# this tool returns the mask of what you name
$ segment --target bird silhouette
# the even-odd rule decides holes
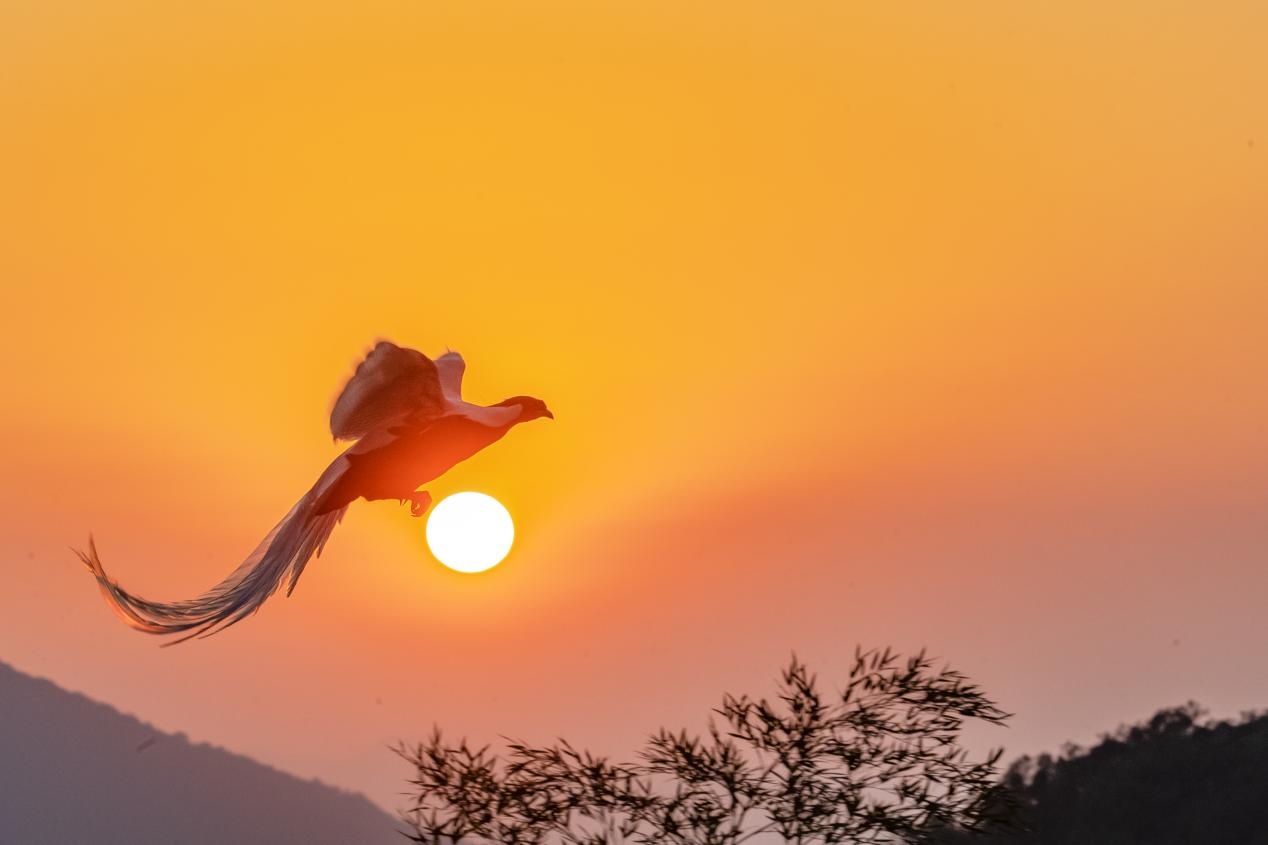
[[[450,351],[433,361],[420,352],[379,340],[357,368],[337,398],[330,415],[330,430],[336,440],[356,440],[326,468],[313,486],[231,574],[196,599],[158,603],[128,592],[106,573],[91,535],[86,551],[74,550],[99,583],[105,599],[122,621],[141,632],[162,635],[185,634],[167,645],[218,632],[254,613],[284,582],[289,596],[311,557],[320,555],[329,536],[355,499],[409,501],[413,516],[422,516],[432,499],[421,487],[504,436],[516,424],[553,415],[540,399],[518,395],[486,407],[463,401],[460,388],[466,364],[458,353]]]

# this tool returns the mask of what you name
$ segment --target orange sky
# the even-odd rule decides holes
[[[439,725],[474,738],[556,736],[620,753],[657,725],[694,724],[724,689],[762,691],[793,648],[830,674],[856,643],[931,648],[974,676],[1017,718],[985,738],[1019,752],[1055,746],[1193,697],[1223,714],[1268,704],[1263,596],[1268,588],[1268,237],[1268,9],[1256,2],[705,3],[231,2],[204,9],[150,0],[18,0],[0,11],[0,276],[3,280],[0,488],[0,659],[187,734],[368,794],[391,808],[406,773],[384,747]],[[474,399],[541,395],[559,419],[526,426],[430,488],[435,495],[477,488],[505,501],[521,529],[508,563],[480,577],[448,574],[426,556],[421,523],[391,503],[357,504],[294,595],[211,641],[166,650],[115,622],[68,547],[95,532],[106,565],[128,587],[157,598],[186,598],[228,573],[336,454],[325,428],[329,401],[359,355],[380,335],[431,352],[462,349]]]

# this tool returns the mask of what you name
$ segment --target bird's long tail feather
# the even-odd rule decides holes
[[[329,536],[344,514],[346,507],[321,514],[317,513],[311,491],[274,528],[243,563],[221,582],[194,599],[170,602],[151,601],[127,592],[106,574],[92,537],[86,551],[74,550],[97,580],[105,599],[121,620],[135,629],[152,634],[186,634],[178,639],[164,644],[171,645],[195,637],[208,636],[253,614],[286,581],[289,596],[308,561],[314,554],[320,555]]]

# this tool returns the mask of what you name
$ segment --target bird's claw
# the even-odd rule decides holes
[[[417,517],[422,516],[431,503],[432,499],[429,493],[425,492],[419,492],[409,498],[411,505],[411,512],[412,516]]]

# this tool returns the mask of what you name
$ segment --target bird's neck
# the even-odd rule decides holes
[[[518,405],[505,406],[501,405],[481,406],[463,402],[454,412],[482,425],[492,428],[508,429],[519,421],[521,409]]]

